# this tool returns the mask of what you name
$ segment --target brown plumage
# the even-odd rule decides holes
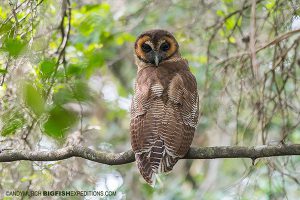
[[[185,156],[189,149],[192,141],[197,123],[199,111],[196,79],[189,70],[188,62],[180,56],[178,44],[172,34],[164,30],[151,30],[140,35],[135,42],[135,48],[136,62],[138,69],[134,95],[131,107],[131,121],[130,126],[132,147],[135,154],[138,167],[143,177],[149,184],[153,185],[156,173],[166,172],[170,171],[179,159]]]

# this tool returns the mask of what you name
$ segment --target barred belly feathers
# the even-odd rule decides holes
[[[170,171],[179,159],[185,156],[189,149],[193,139],[199,113],[199,104],[196,79],[189,70],[188,62],[180,56],[178,44],[173,35],[167,31],[163,30],[150,30],[140,35],[135,42],[135,50],[136,64],[138,68],[134,94],[131,106],[131,120],[130,124],[131,140],[132,147],[135,154],[137,165],[141,174],[148,184],[154,185],[155,181],[155,174]]]

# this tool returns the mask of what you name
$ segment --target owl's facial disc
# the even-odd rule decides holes
[[[147,35],[142,35],[137,39],[135,48],[137,57],[141,60],[147,63],[150,63],[158,67],[160,63],[171,58],[171,57],[177,53],[178,49],[178,45],[174,37],[170,35],[163,35],[158,38],[158,37],[151,35],[145,34]]]

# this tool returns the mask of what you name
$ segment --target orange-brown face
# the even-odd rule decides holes
[[[151,30],[141,34],[137,39],[135,43],[135,52],[137,57],[142,61],[148,63],[150,63],[156,66],[159,66],[159,63],[169,59],[178,53],[178,44],[173,35],[167,31],[163,30]]]

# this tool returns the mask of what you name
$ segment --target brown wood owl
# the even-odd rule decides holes
[[[137,39],[135,43],[135,48],[136,64],[138,68],[134,95],[131,107],[131,121],[130,125],[131,137],[131,142],[139,170],[142,175],[147,182],[152,185],[155,183],[155,174],[170,171],[179,159],[185,156],[189,149],[193,138],[198,119],[199,111],[197,87],[196,79],[192,74],[189,69],[187,60],[181,58],[179,51],[179,46],[173,35],[167,31],[163,30],[151,30],[141,34]]]

